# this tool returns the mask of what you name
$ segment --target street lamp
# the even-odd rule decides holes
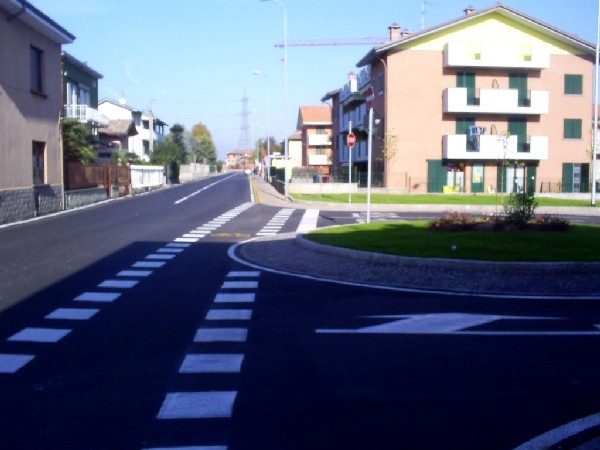
[[[270,181],[271,152],[270,151],[270,92],[269,85],[267,82],[267,153],[268,155],[266,169],[267,167],[267,181]],[[268,78],[266,74],[259,70],[254,70],[253,75],[261,76],[260,75]]]
[[[288,94],[288,72],[287,49],[287,11],[284,4],[281,0],[260,0],[261,2],[272,1],[278,4],[282,7],[283,11],[284,41],[283,39],[284,53],[284,156],[285,160],[284,171],[284,195],[286,199],[289,198],[288,173],[289,155],[288,141],[287,124]]]

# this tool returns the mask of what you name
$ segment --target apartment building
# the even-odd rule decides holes
[[[332,164],[332,108],[328,105],[304,105],[299,108],[297,130],[301,133],[302,153],[302,166],[313,168],[326,175],[330,173],[330,168]]]
[[[338,148],[335,164],[348,163],[348,148],[345,144],[349,121],[358,139],[353,155],[353,165],[360,169],[367,164],[367,110],[372,104],[376,124],[373,136],[373,176],[385,187],[413,193],[438,192],[587,192],[590,186],[592,151],[592,93],[595,45],[505,5],[499,3],[479,11],[468,7],[461,17],[413,34],[395,24],[390,27],[390,41],[370,50],[356,65],[363,70],[338,92],[328,96],[339,105],[335,113],[339,122]]]
[[[63,164],[60,130],[60,120],[62,108],[61,45],[73,42],[74,36],[28,2],[23,0],[0,0],[0,100],[0,200],[0,223],[7,223],[61,210],[63,205]]]

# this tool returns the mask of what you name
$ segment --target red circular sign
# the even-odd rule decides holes
[[[347,137],[347,145],[352,148],[353,147],[355,146],[356,142],[356,137],[353,132],[350,132]]]

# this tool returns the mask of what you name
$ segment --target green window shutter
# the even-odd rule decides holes
[[[509,75],[509,88],[518,90],[518,106],[530,106],[528,95],[528,81],[527,74],[523,73],[514,73]]]
[[[467,135],[467,150],[474,150],[474,145],[468,137],[469,130],[469,126],[475,126],[475,118],[468,118],[460,117],[456,119],[455,130],[457,135]]]
[[[456,86],[460,88],[467,88],[467,105],[477,105],[476,90],[476,74],[473,72],[466,72],[462,71],[457,73]]]
[[[582,119],[564,119],[564,130],[563,137],[566,139],[582,139]]]
[[[529,151],[527,144],[527,120],[524,118],[518,117],[520,118],[508,118],[508,130],[511,136],[517,136],[517,152],[525,152]]]
[[[534,194],[536,191],[535,192],[537,177],[537,166],[536,166],[530,165],[532,166],[527,166],[526,171],[526,175],[527,179],[526,184],[526,192],[530,194]]]
[[[569,193],[573,192],[573,163],[563,163],[562,172],[562,192]]]
[[[505,166],[500,164],[498,165],[497,174],[497,192],[500,193],[506,192],[507,174],[507,170]]]
[[[580,192],[585,193],[591,192],[590,191],[590,163],[582,163],[581,166]]]
[[[564,94],[571,95],[583,95],[583,75],[571,74],[566,74],[564,77]]]
[[[435,192],[443,193],[443,186],[445,185],[447,178],[447,164],[445,164],[443,160],[428,160],[428,192],[432,193]]]

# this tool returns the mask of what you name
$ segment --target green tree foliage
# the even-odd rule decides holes
[[[127,149],[123,149],[112,153],[111,158],[111,164],[142,164],[142,161],[136,153],[128,152]]]
[[[63,124],[63,148],[64,160],[67,162],[78,162],[84,164],[89,164],[95,162],[97,155],[96,151],[92,148],[92,132],[91,127],[87,124],[72,120],[65,120]]]
[[[180,163],[185,161],[185,151],[172,140],[168,139],[161,143],[157,143],[154,148],[151,158],[151,163],[156,164],[167,164],[172,162],[176,162]]]
[[[199,123],[193,126],[191,135],[195,137],[198,143],[197,161],[201,163],[205,157],[208,163],[213,163],[217,161],[217,151],[211,134],[206,125]]]
[[[258,139],[256,143],[257,152],[261,155],[265,152],[265,155],[269,148],[271,154],[278,153],[284,154],[284,147],[283,143],[277,143],[273,136],[269,136],[269,140],[262,138]],[[258,155],[254,155],[259,159],[262,161],[262,156],[258,158]]]

